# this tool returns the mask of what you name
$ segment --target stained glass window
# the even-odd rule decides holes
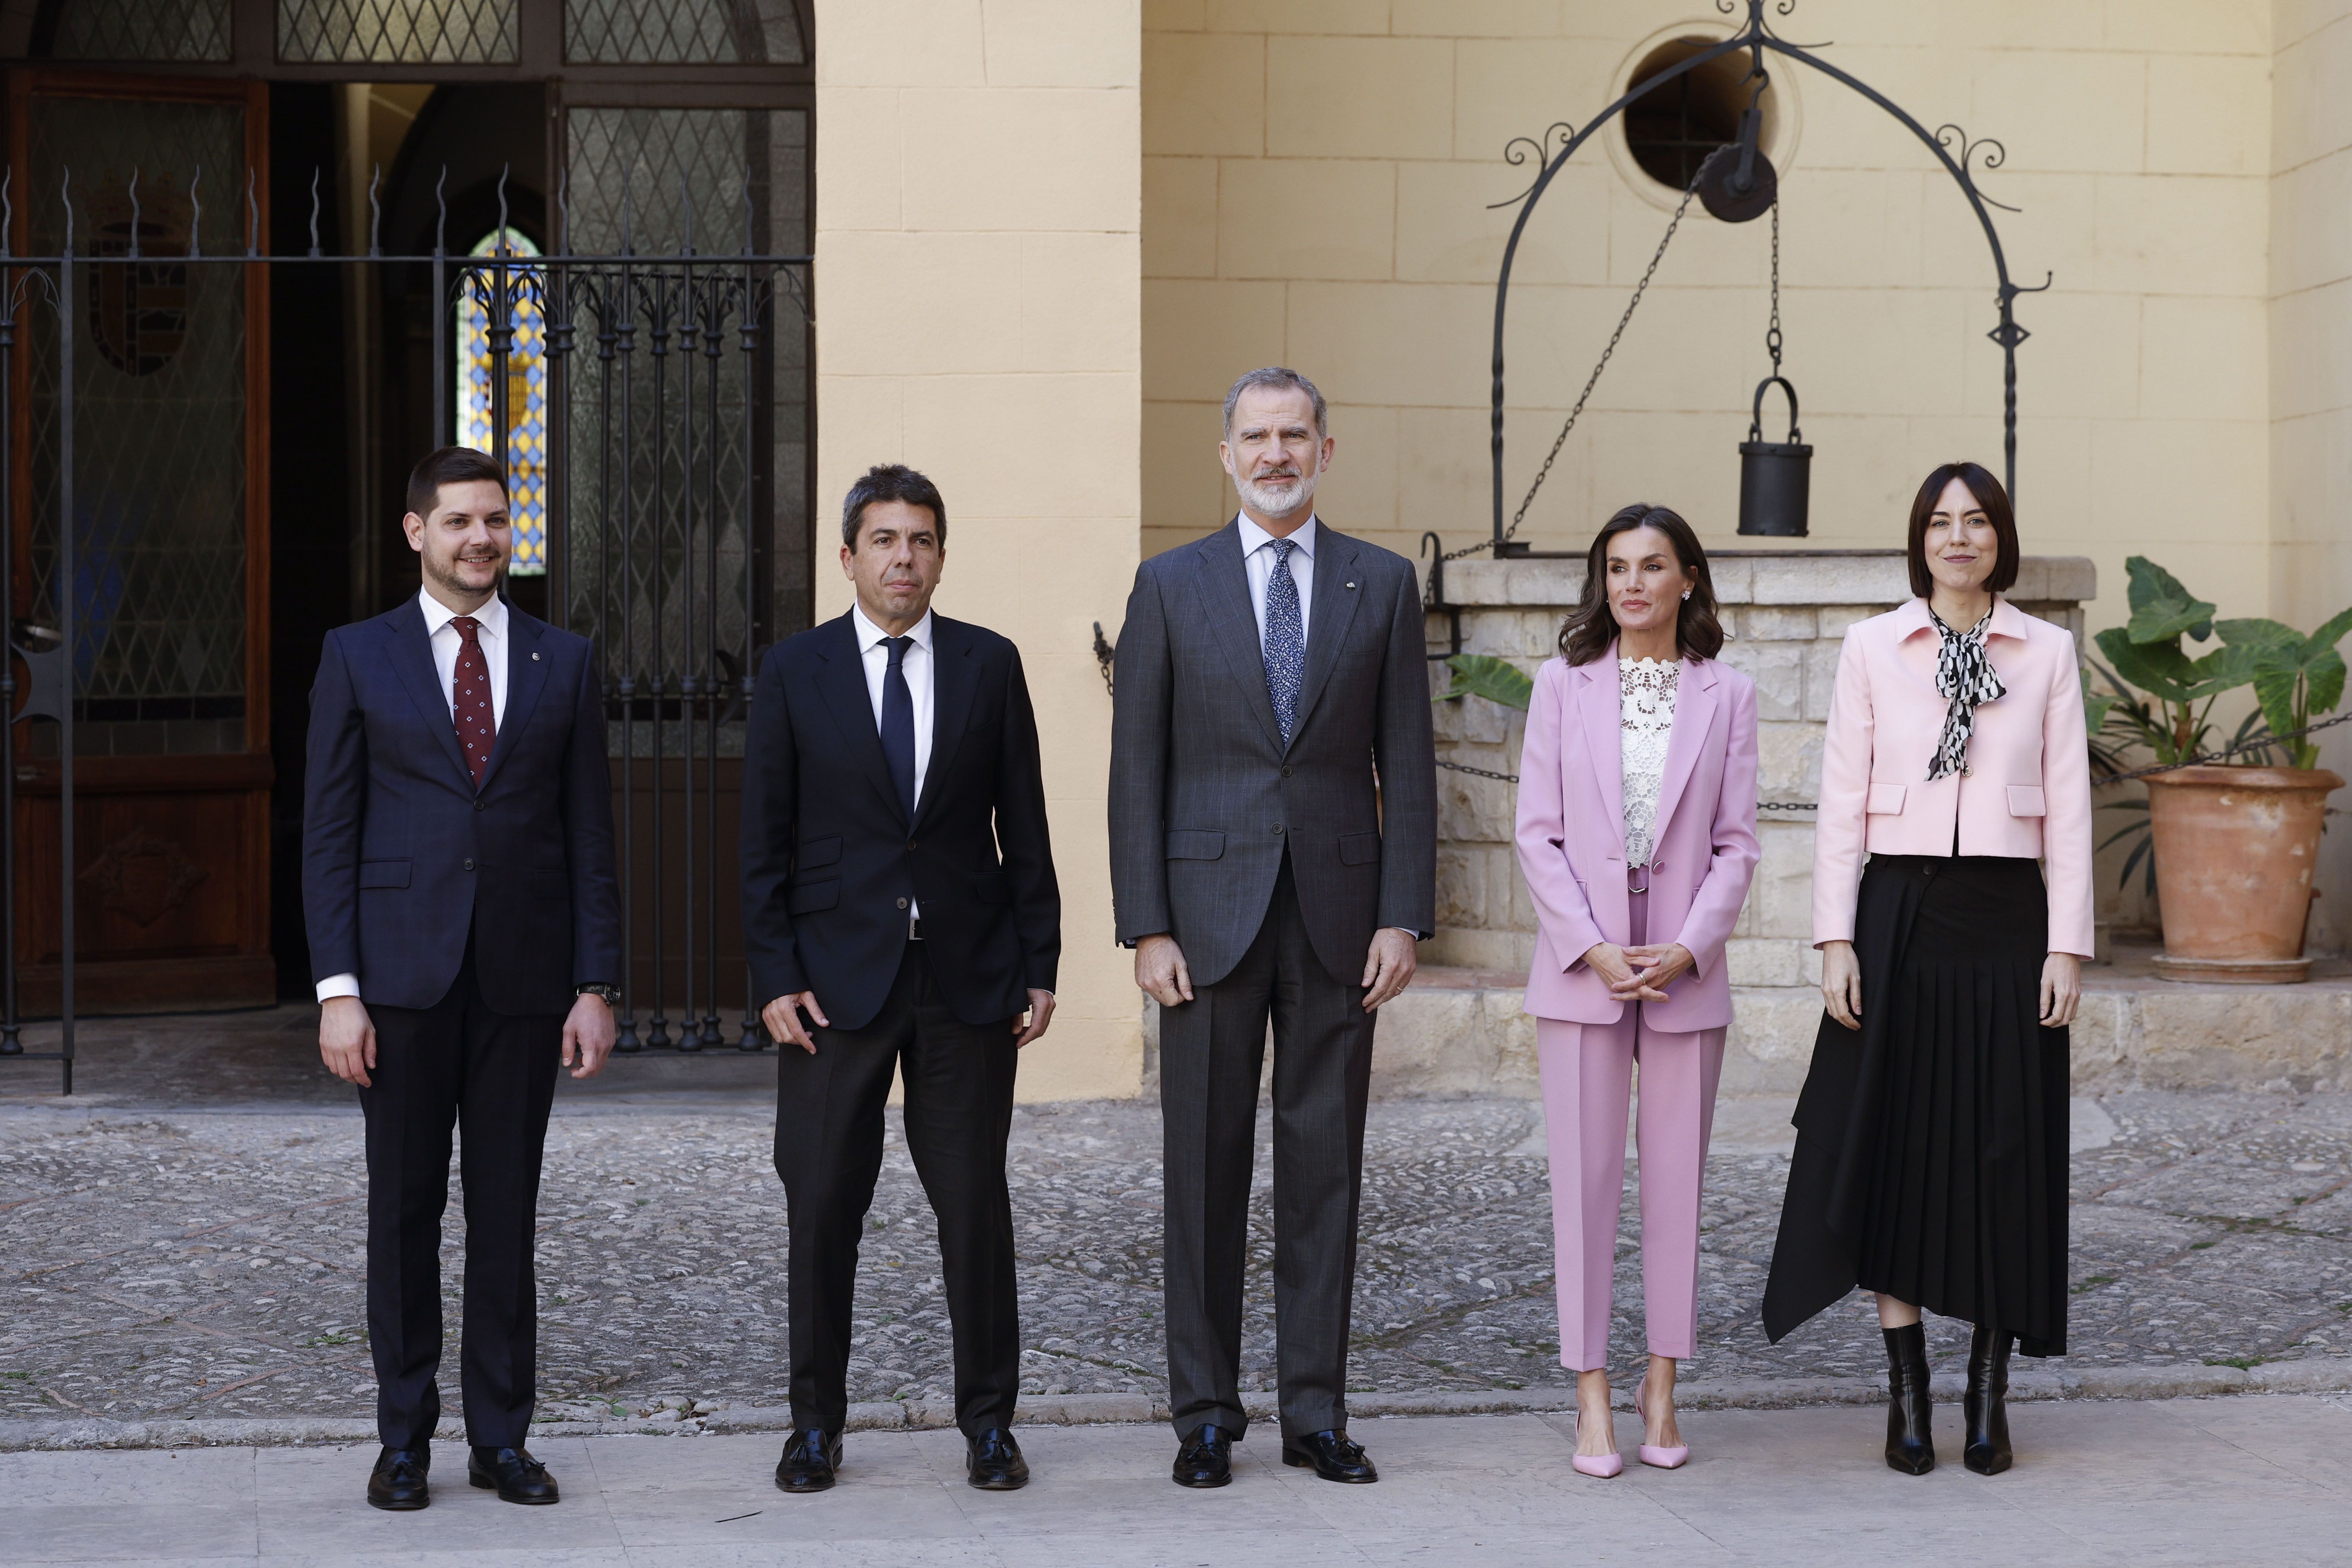
[[[518,0],[278,0],[278,57],[284,62],[355,62],[394,64],[511,63],[518,59]]]
[[[507,360],[507,473],[513,538],[509,571],[515,576],[544,575],[547,570],[548,379],[544,312],[536,288],[543,274],[526,266],[509,271],[513,334]],[[496,455],[490,317],[483,298],[495,290],[496,272],[486,270],[461,295],[457,321],[457,444]],[[510,228],[488,234],[471,248],[474,258],[495,256],[502,237],[510,256],[536,257],[541,253],[527,237]]]
[[[582,63],[803,63],[803,51],[796,0],[666,0],[658,5],[645,0],[566,0],[565,58]]]
[[[225,61],[231,58],[229,0],[73,0],[59,11],[48,58],[62,60]]]

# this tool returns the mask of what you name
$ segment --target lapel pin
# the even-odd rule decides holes
[[[1357,587],[1357,584],[1352,581],[1348,581],[1343,584],[1347,589],[1353,590]]]
[[[530,656],[532,661],[539,661],[541,657],[539,651],[533,651]]]

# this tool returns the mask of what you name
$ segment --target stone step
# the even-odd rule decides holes
[[[2157,978],[2149,963],[2157,949],[2117,942],[2113,962],[2085,969],[2084,1003],[2072,1036],[2073,1082],[2076,1091],[2126,1089],[2352,1089],[2352,963],[2322,959],[2306,983],[2281,987],[2177,983]],[[1423,968],[1407,992],[1383,1009],[1376,1037],[1372,1091],[1376,1098],[1500,1095],[1533,1098],[1538,1093],[1534,1020],[1523,1013],[1523,976],[1496,971],[1432,966]],[[1819,991],[1809,985],[1737,987],[1722,1083],[1724,1094],[1793,1094],[1801,1087],[1822,1013]]]

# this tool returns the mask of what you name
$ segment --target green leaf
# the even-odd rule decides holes
[[[2302,634],[2279,622],[2263,618],[2240,618],[2217,622],[2216,626],[2225,646],[2258,651],[2277,648],[2300,649],[2306,640]]]
[[[2352,633],[2352,608],[2347,608],[2325,624],[2307,639],[2309,645],[2315,648],[2333,649],[2347,633]]]
[[[2347,662],[2332,646],[2325,646],[2315,658],[2307,658],[2305,667],[2308,680],[2307,698],[2304,717],[2305,724],[2334,711],[2342,700],[2347,678]]]
[[[2189,703],[2244,684],[2251,677],[2244,652],[2222,648],[2193,661],[2173,643],[2138,644],[2122,628],[2109,628],[2098,634],[2096,642],[2122,679],[2168,702]]]
[[[2091,671],[2085,667],[2079,671],[2088,733],[2095,736],[2104,728],[2108,712],[2120,700],[2116,695],[2095,690],[2093,685]]]
[[[1443,700],[1468,695],[1478,695],[1507,708],[1524,710],[1530,705],[1533,679],[1516,666],[1500,658],[1486,655],[1458,654],[1445,660],[1454,676],[1452,687],[1436,700]]]
[[[2168,642],[2186,633],[2201,642],[2210,635],[2215,605],[2194,598],[2170,573],[2144,556],[2127,558],[2128,599],[2132,611],[2128,630],[2131,642],[2141,644]]]

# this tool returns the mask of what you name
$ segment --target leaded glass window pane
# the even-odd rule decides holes
[[[32,242],[37,254],[58,254],[67,238],[58,171],[70,169],[75,251],[73,333],[74,668],[82,718],[77,745],[87,754],[241,751],[246,699],[247,423],[245,285],[241,268],[182,262],[197,214],[187,191],[203,167],[202,248],[215,254],[241,249],[241,205],[230,196],[244,162],[243,110],[235,105],[35,97],[31,101]],[[32,621],[58,625],[61,358],[57,311],[37,302],[27,312],[32,375]],[[128,260],[134,226],[142,259]]]
[[[521,267],[509,270],[507,279],[511,339],[507,357],[507,484],[512,531],[509,574],[515,576],[541,576],[547,573],[548,431],[549,393],[542,269]],[[456,400],[458,444],[496,456],[494,374],[488,301],[498,295],[498,273],[488,269],[474,275],[461,290],[458,308]],[[509,228],[487,235],[470,249],[476,258],[495,256],[503,234],[509,256],[536,257],[540,252],[526,237]]]
[[[398,64],[457,63],[512,63],[518,59],[518,0],[278,0],[278,58],[289,63],[330,62]]]
[[[566,0],[566,58],[585,63],[803,63],[804,58],[797,5],[788,0]]]
[[[61,60],[226,61],[231,58],[230,0],[68,0],[60,13],[49,58]]]
[[[730,682],[754,650],[746,647],[746,536],[762,552],[768,640],[808,624],[806,327],[782,279],[761,305],[756,352],[741,352],[741,268],[726,266],[727,253],[803,254],[807,247],[807,119],[800,110],[574,108],[568,114],[569,248],[576,254],[644,256],[626,297],[610,289],[574,303],[579,350],[568,364],[567,578],[572,627],[597,637],[608,677],[633,676],[641,693],[659,676],[672,692],[681,673],[714,671]],[[604,361],[599,339],[606,320],[633,328],[625,350]],[[652,755],[653,725],[641,723],[635,754]],[[723,726],[722,752],[740,750],[739,725]],[[719,330],[679,331],[686,310]],[[690,246],[697,257],[691,268],[672,258]],[[679,741],[674,725],[660,742],[672,750]]]

